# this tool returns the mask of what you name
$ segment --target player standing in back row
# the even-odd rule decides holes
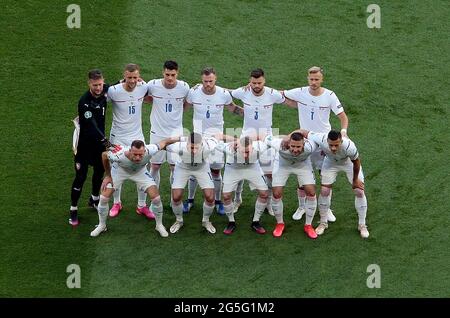
[[[78,103],[78,118],[80,129],[77,143],[74,147],[74,163],[76,175],[72,185],[71,194],[71,203],[69,224],[76,227],[79,223],[78,216],[78,202],[81,195],[82,188],[87,177],[89,164],[93,166],[92,185],[91,197],[89,198],[88,205],[96,209],[99,201],[99,193],[104,171],[102,160],[102,153],[109,141],[105,138],[105,118],[107,103],[107,95],[108,85],[105,84],[103,76],[100,70],[95,69],[88,72],[88,83],[89,89],[80,99]]]
[[[228,90],[216,85],[217,76],[214,68],[206,67],[201,72],[202,85],[198,85],[190,89],[189,93],[186,99],[186,108],[193,106],[194,111],[193,118],[193,122],[194,132],[201,134],[206,138],[215,136],[223,133],[224,126],[223,111],[225,107],[231,112],[238,115],[243,116],[244,112],[243,108],[234,104],[231,96]],[[215,195],[215,203],[218,214],[224,214],[223,204],[221,200],[222,180],[221,170],[224,166],[224,156],[222,152],[213,150],[210,159],[210,168],[214,183]],[[194,198],[197,186],[197,179],[193,176],[189,178],[188,189],[189,192],[188,199],[184,204],[184,212],[188,212],[194,203]]]
[[[272,120],[273,104],[283,104],[286,98],[277,90],[265,86],[265,75],[263,70],[259,68],[251,71],[249,84],[250,89],[243,87],[233,90],[231,94],[233,97],[242,101],[244,106],[244,119],[242,136],[248,136],[253,139],[263,140],[268,135],[272,135]],[[260,165],[265,175],[269,191],[269,195],[267,207],[268,212],[273,215],[271,206],[272,176],[272,171],[275,153],[272,148],[261,154],[260,161]],[[236,212],[242,200],[241,196],[243,180],[237,186],[235,195],[234,210]]]
[[[124,71],[124,82],[109,87],[108,92],[108,101],[112,102],[113,119],[110,134],[110,140],[112,144],[119,144],[125,147],[129,147],[134,140],[140,140],[145,142],[142,130],[142,105],[144,98],[147,94],[147,88],[146,83],[140,80],[140,67],[136,64],[127,64]],[[146,205],[146,192],[138,190],[138,205],[136,209],[137,213],[143,215],[149,219],[154,219],[154,215]],[[109,213],[110,217],[115,217],[120,213],[122,206],[120,196],[122,187],[118,187],[114,193],[114,203]]]
[[[323,82],[323,71],[321,67],[313,66],[308,71],[308,82],[309,86],[302,87],[284,91],[284,95],[286,99],[285,104],[298,110],[300,128],[319,133],[327,133],[331,130],[330,115],[331,110],[339,118],[341,125],[341,134],[347,138],[348,118],[338,98],[334,92],[321,86]],[[305,203],[306,199],[306,193],[303,187],[298,187],[298,194],[299,206],[293,217],[294,220],[300,220],[305,212],[306,207]],[[314,168],[320,171],[324,158],[323,151],[319,150],[310,156]],[[328,212],[328,221],[333,222],[336,220],[331,209]]]
[[[152,99],[152,108],[150,116],[150,143],[155,144],[167,138],[183,135],[183,120],[184,102],[190,88],[186,82],[177,79],[179,72],[179,68],[177,62],[168,59],[163,66],[163,79],[155,79],[148,82],[148,94]],[[164,150],[160,150],[151,160],[151,174],[159,189],[160,181],[160,169],[162,164],[167,161],[170,166],[170,185],[173,181],[173,171],[176,163],[179,159],[177,155],[173,153],[168,153]]]

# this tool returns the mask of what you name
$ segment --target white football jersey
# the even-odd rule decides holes
[[[164,87],[163,83],[163,79],[156,79],[148,82],[148,95],[153,97],[153,103],[150,116],[151,133],[160,137],[169,137],[183,135],[183,124],[182,120],[183,114],[183,107],[184,101],[189,91],[189,86],[186,82],[179,80],[174,88],[169,89]]]
[[[111,163],[115,164],[130,173],[133,173],[142,169],[146,169],[146,165],[150,162],[151,157],[157,153],[160,150],[158,145],[155,144],[145,145],[145,153],[143,159],[138,163],[133,162],[125,156],[125,152],[129,150],[125,147],[120,147],[108,152],[108,157]]]
[[[269,135],[265,138],[264,142],[269,146],[273,148],[278,152],[279,156],[279,160],[283,162],[283,164],[294,165],[300,162],[307,160],[312,153],[317,150],[318,147],[317,144],[306,139],[304,139],[304,145],[303,152],[296,156],[291,153],[289,149],[282,149],[281,145],[283,139],[274,137]]]
[[[264,93],[260,96],[256,96],[251,89],[246,90],[242,87],[232,91],[232,95],[233,97],[242,101],[244,105],[244,113],[243,136],[256,133],[272,134],[272,118],[273,104],[280,104],[284,102],[285,98],[279,91],[269,87],[264,87]]]
[[[326,133],[320,133],[310,132],[308,135],[308,139],[314,141],[331,161],[338,163],[344,163],[347,159],[354,160],[358,159],[359,155],[355,144],[351,140],[347,138],[343,138],[342,143],[339,150],[334,155],[329,148],[327,140],[328,134]]]
[[[110,133],[116,140],[125,140],[131,142],[136,139],[143,140],[142,123],[142,104],[147,92],[147,86],[145,82],[139,82],[131,93],[125,90],[122,83],[109,87],[107,95],[107,99],[112,102],[112,110],[113,114],[112,125]]]
[[[195,88],[191,88],[186,99],[187,102],[193,105],[194,114],[193,117],[193,122],[194,132],[211,135],[218,133],[222,133],[224,124],[223,113],[224,106],[228,105],[232,103],[232,98],[229,92],[222,87],[216,86],[216,90],[214,94],[208,95],[203,92],[202,86]]]
[[[203,138],[202,143],[201,149],[193,157],[191,152],[188,148],[188,143],[183,141],[172,144],[166,147],[167,152],[177,153],[180,159],[176,164],[181,166],[187,169],[198,169],[202,168],[204,164],[210,164],[207,160],[211,153],[215,148],[219,142],[214,138]]]
[[[239,149],[235,150],[234,147],[234,143],[219,143],[216,148],[218,150],[226,154],[226,163],[238,168],[244,168],[257,163],[262,153],[268,150],[267,145],[261,141],[252,141],[253,150],[248,159],[249,160],[245,160],[242,154]]]
[[[307,130],[322,133],[326,133],[331,130],[330,117],[330,112],[331,110],[337,115],[343,112],[344,110],[339,100],[334,92],[324,88],[324,92],[319,96],[314,96],[309,93],[309,86],[298,88],[285,91],[284,93],[286,97],[297,102],[300,127]]]

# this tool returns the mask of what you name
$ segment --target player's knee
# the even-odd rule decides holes
[[[210,206],[214,206],[215,201],[214,199],[214,195],[210,196],[205,196],[204,201],[206,205]]]
[[[223,199],[225,204],[227,205],[231,203],[232,203],[232,196],[231,192],[226,192],[228,193],[223,193]]]
[[[315,196],[315,186],[313,185],[312,186],[306,187],[305,187],[304,191],[307,197]]]
[[[365,195],[364,192],[365,191],[360,189],[360,188],[356,188],[352,190],[354,191],[356,197],[361,198]]]
[[[159,195],[157,195],[157,196],[153,198],[151,202],[152,202],[152,205],[157,206],[159,206],[161,203],[161,199]]]
[[[102,194],[100,196],[99,202],[101,205],[105,205],[109,202],[110,196]]]
[[[74,184],[76,184],[78,188],[82,186],[86,180],[87,176],[87,174],[82,173],[78,173],[77,171],[76,176],[74,182]]]
[[[268,198],[268,191],[260,191],[258,196],[261,202],[266,202]]]
[[[173,191],[172,194],[172,199],[176,204],[177,206],[178,204],[178,203],[182,201],[182,199],[183,193],[181,193],[177,191]]]
[[[282,190],[280,188],[276,187],[272,189],[274,190],[273,191],[272,195],[275,200],[278,200],[282,198]]]
[[[330,195],[331,189],[332,188],[322,186],[321,189],[321,196],[326,197]]]

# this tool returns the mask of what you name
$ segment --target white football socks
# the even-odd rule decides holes
[[[181,202],[177,205],[172,201],[172,209],[174,214],[176,218],[176,221],[181,222],[183,222],[183,206]]]
[[[273,198],[272,201],[272,207],[277,223],[284,223],[283,218],[283,203],[282,199],[277,199]]]
[[[231,203],[227,205],[224,205],[224,209],[225,213],[228,218],[229,222],[235,222],[233,210],[234,208],[233,203]]]
[[[365,225],[366,221],[367,209],[367,200],[365,194],[361,197],[356,197],[355,195],[355,207],[358,214],[359,222],[359,224]]]
[[[207,204],[205,201],[203,204],[203,217],[202,222],[209,222],[209,219],[213,212],[215,206],[214,204],[211,206],[207,205]]]
[[[263,213],[267,206],[267,201],[265,202],[264,203],[259,200],[259,197],[258,197],[255,204],[255,210],[253,220],[253,222],[255,222],[259,221]]]
[[[306,203],[305,204],[306,210],[305,225],[311,225],[312,223],[312,221],[316,212],[317,204],[317,200],[316,196],[312,196],[311,198],[309,195],[306,199]]]
[[[299,207],[302,209],[306,209],[306,193],[303,189],[299,188],[297,188],[297,192]]]

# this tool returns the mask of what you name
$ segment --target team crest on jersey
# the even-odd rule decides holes
[[[76,161],[75,167],[76,165],[76,170],[80,170],[81,168],[81,164],[77,162]]]
[[[87,111],[84,113],[84,117],[87,119],[91,118],[92,116],[92,112],[91,111]]]

